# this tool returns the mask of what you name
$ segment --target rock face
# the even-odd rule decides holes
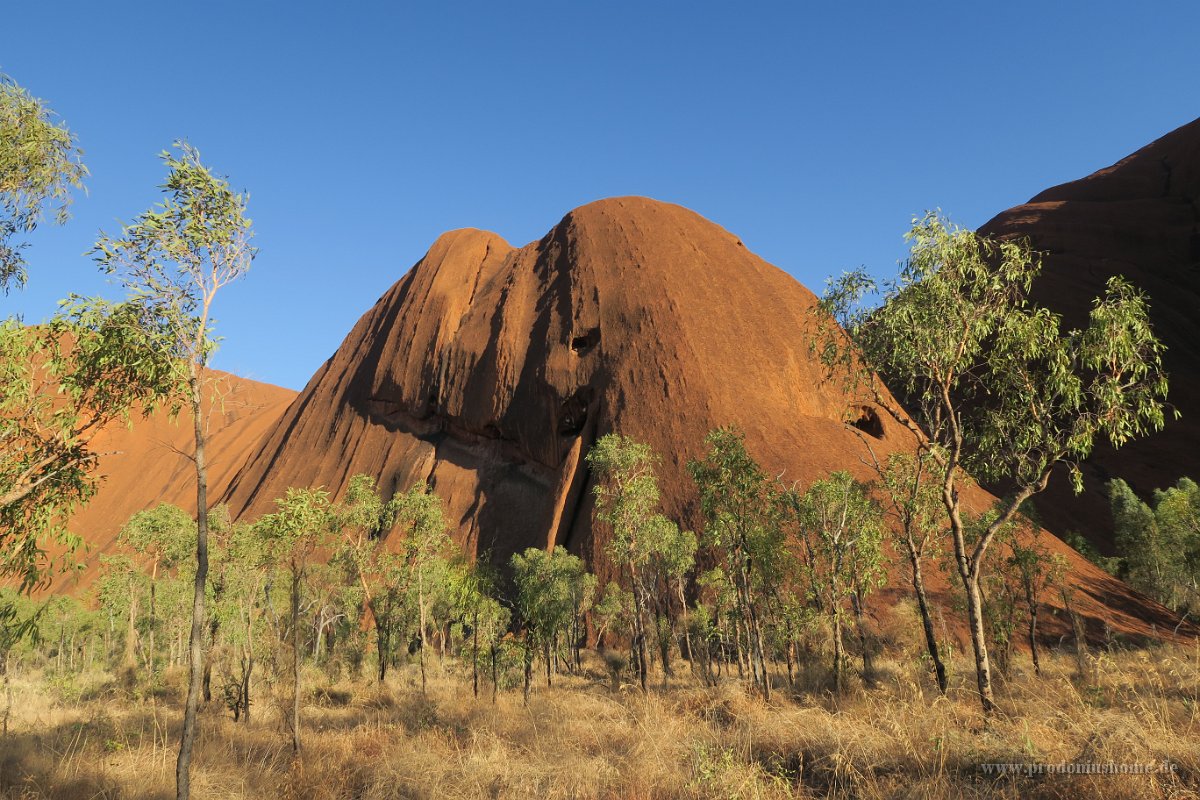
[[[614,430],[645,440],[664,456],[660,473],[667,513],[692,525],[698,522],[686,460],[701,455],[708,430],[735,422],[745,430],[750,448],[771,472],[796,481],[857,464],[863,445],[841,422],[846,400],[823,379],[807,348],[813,295],[792,278],[750,253],[735,236],[684,208],[639,198],[599,201],[571,212],[541,240],[516,250],[494,234],[468,229],[449,233],[361,319],[334,356],[323,366],[233,483],[228,498],[234,512],[262,513],[290,485],[324,485],[336,493],[355,472],[377,475],[386,492],[426,481],[446,500],[462,546],[472,555],[490,552],[497,562],[526,547],[561,543],[599,565],[606,561],[591,524],[591,482],[583,456],[596,438]],[[867,411],[886,451],[892,423]]]
[[[1045,525],[1060,533],[1073,529],[1084,534],[1104,551],[1112,551],[1112,527],[1104,484],[1121,476],[1145,499],[1157,488],[1166,488],[1183,475],[1200,476],[1200,161],[1200,119],[1170,133],[1119,162],[1088,177],[1044,191],[1025,204],[1004,212],[979,229],[981,233],[999,237],[1027,237],[1035,249],[1046,252],[1043,273],[1034,286],[1034,300],[1063,314],[1069,325],[1083,325],[1092,300],[1112,275],[1123,275],[1149,295],[1154,328],[1167,347],[1164,361],[1170,376],[1169,402],[1182,414],[1160,433],[1126,446],[1118,452],[1103,446],[1084,464],[1086,492],[1074,497],[1065,481],[1056,480],[1037,503]]]
[[[446,502],[456,541],[469,554],[504,563],[512,552],[559,543],[586,558],[602,580],[611,575],[602,532],[592,528],[592,480],[583,457],[595,439],[615,430],[646,442],[664,457],[659,472],[665,512],[688,527],[700,525],[695,489],[685,469],[688,460],[702,455],[707,431],[734,423],[745,432],[748,448],[770,474],[804,485],[839,468],[865,476],[863,434],[880,456],[910,443],[899,426],[867,405],[857,405],[859,433],[842,424],[850,400],[829,382],[810,350],[814,295],[789,276],[750,253],[737,237],[686,209],[638,197],[600,201],[572,211],[542,239],[517,250],[493,234],[471,229],[448,233],[368,311],[252,453],[225,495],[235,516],[251,518],[270,510],[288,486],[323,486],[338,495],[356,472],[375,476],[386,494],[424,481]],[[1126,632],[1149,632],[1149,622],[1168,623],[1166,611],[1138,597],[1055,541],[1084,590],[1080,606]],[[972,503],[982,509],[992,498],[975,489]]]
[[[88,554],[85,571],[53,586],[55,591],[78,591],[90,584],[96,573],[99,556],[113,551],[117,534],[132,514],[163,502],[173,503],[194,514],[196,507],[194,468],[186,454],[193,451],[193,435],[190,420],[185,414],[173,422],[162,409],[147,418],[135,420],[132,426],[113,425],[99,434],[93,448],[102,455],[97,473],[103,478],[95,497],[72,517],[68,528],[86,539]],[[287,389],[217,372],[209,396],[209,442],[207,450],[210,498],[220,496],[257,441],[273,427],[297,393]]]

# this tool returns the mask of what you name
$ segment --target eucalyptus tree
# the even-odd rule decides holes
[[[116,618],[123,618],[125,628],[120,665],[130,679],[134,676],[137,664],[138,636],[137,624],[142,595],[145,590],[146,577],[127,553],[110,554],[99,557],[99,574],[95,584],[94,593],[99,606],[110,621],[110,628],[115,628]]]
[[[898,277],[882,287],[882,304],[872,308],[865,301],[881,289],[862,269],[832,282],[818,309],[826,333],[815,340],[823,362],[928,447],[937,464],[943,505],[948,517],[956,569],[964,587],[981,705],[986,715],[995,709],[982,612],[981,572],[988,547],[1025,501],[1045,489],[1056,467],[1065,466],[1077,492],[1083,488],[1078,462],[1087,457],[1100,437],[1116,447],[1163,426],[1167,380],[1160,363],[1163,347],[1152,331],[1145,296],[1120,277],[1113,277],[1094,301],[1085,328],[1064,331],[1060,316],[1029,301],[1029,290],[1041,267],[1040,259],[1024,241],[994,241],[950,225],[936,212],[917,219],[907,237],[911,253]],[[964,535],[961,469],[982,480],[1003,481],[1014,487],[1012,495],[969,549]],[[906,399],[911,416],[892,399],[884,384]]]
[[[472,690],[475,697],[479,696],[479,669],[482,650],[481,645],[488,651],[493,667],[493,690],[496,679],[494,671],[496,651],[500,640],[508,628],[510,617],[509,611],[496,598],[498,587],[497,577],[487,558],[480,558],[462,572],[454,587],[455,603],[470,631],[470,656],[472,671]],[[582,602],[585,598],[579,592],[573,599],[578,619]]]
[[[262,535],[262,529],[255,525],[239,522],[230,526],[223,554],[223,590],[215,596],[213,613],[221,622],[222,638],[233,652],[236,663],[236,672],[226,684],[225,699],[236,720],[250,721],[252,701],[252,681],[257,659],[255,644],[263,636],[264,592],[268,577],[272,540]]]
[[[698,599],[690,619],[694,639],[702,643],[702,668],[709,684],[715,686],[720,675],[723,663],[729,661],[731,645],[733,659],[736,663],[739,674],[743,674],[742,650],[738,633],[741,621],[738,611],[738,594],[733,582],[723,568],[715,566],[696,575]],[[715,646],[718,656],[714,665],[711,652]]]
[[[27,278],[27,266],[23,254],[24,244],[11,241],[16,234],[33,231],[49,211],[59,224],[66,221],[74,190],[80,189],[87,172],[75,137],[43,101],[33,96],[7,75],[0,74],[0,289],[6,294],[11,288],[24,286]]]
[[[893,539],[908,559],[910,571],[910,580],[920,614],[927,654],[940,692],[945,695],[948,687],[947,673],[935,632],[931,606],[925,586],[924,567],[927,558],[941,556],[940,548],[948,527],[945,510],[941,502],[940,485],[933,460],[927,450],[919,449],[916,453],[893,452],[882,465],[871,455],[877,476],[876,485],[883,503],[884,513],[890,522]]]
[[[700,544],[718,555],[723,570],[733,587],[739,636],[747,645],[751,677],[766,699],[770,699],[770,684],[762,629],[763,598],[772,596],[779,563],[783,560],[784,538],[779,517],[779,505],[775,487],[746,449],[743,433],[734,428],[719,428],[705,437],[709,449],[704,460],[689,462],[689,469],[699,489],[705,525]]]
[[[300,725],[300,689],[301,677],[300,612],[305,580],[317,549],[328,545],[335,526],[335,517],[328,493],[322,489],[305,489],[289,488],[284,498],[276,499],[277,511],[260,518],[256,524],[259,534],[266,542],[273,560],[284,564],[290,579],[290,618],[291,658],[293,691],[290,721],[293,752],[298,754],[301,748]]]
[[[149,562],[148,650],[147,663],[153,678],[157,652],[155,635],[158,627],[156,603],[160,570],[171,570],[186,558],[195,547],[196,523],[189,514],[178,507],[167,503],[161,503],[151,509],[135,513],[118,533],[118,542],[133,550]]]
[[[1119,573],[1131,586],[1151,596],[1174,610],[1195,613],[1200,597],[1200,487],[1189,478],[1180,478],[1176,485],[1164,490],[1155,489],[1151,505],[1143,502],[1123,479],[1114,479],[1109,484],[1110,507],[1113,521]]]
[[[525,698],[527,702],[531,681],[533,654],[535,649],[540,647],[545,664],[547,687],[552,681],[553,656],[561,636],[570,630],[576,606],[576,596],[589,593],[595,587],[595,578],[587,572],[582,560],[557,546],[553,551],[531,548],[513,555],[510,562],[517,594],[517,610],[525,630]]]
[[[654,469],[658,459],[648,445],[615,433],[600,438],[587,455],[587,461],[598,479],[594,488],[596,518],[610,527],[612,533],[607,548],[609,555],[628,577],[633,605],[631,618],[641,689],[646,692],[648,671],[647,612],[654,607],[657,616],[661,603],[657,589],[661,582],[668,591],[677,571],[689,571],[695,550],[694,536],[689,543],[674,523],[658,513],[660,494]],[[667,647],[663,647],[662,658],[665,682],[669,666]]]
[[[172,360],[162,351],[163,329],[148,317],[145,305],[139,302],[110,303],[98,300],[73,302],[47,324],[28,327],[13,319],[0,322],[0,577],[16,580],[23,592],[45,586],[61,565],[51,559],[43,545],[50,540],[69,553],[80,543],[64,526],[70,512],[93,495],[100,479],[95,470],[99,456],[94,440],[103,429],[155,408],[171,391]]]
[[[97,457],[91,443],[97,432],[139,407],[148,412],[162,397],[170,361],[162,356],[152,329],[146,329],[142,304],[98,301],[72,303],[47,324],[29,327],[15,317],[0,322],[0,578],[17,580],[22,591],[43,588],[62,564],[51,561],[42,545],[49,539],[69,556],[80,542],[64,528],[64,519],[95,491]],[[13,242],[14,235],[31,232],[50,213],[59,224],[66,220],[74,189],[79,189],[87,172],[74,136],[49,108],[7,76],[0,73],[0,289],[5,293],[26,283],[25,243]]]
[[[884,577],[882,548],[883,534],[882,514],[877,504],[867,493],[866,487],[847,472],[839,471],[812,484],[800,500],[800,519],[805,535],[811,538],[814,557],[812,585],[820,600],[821,609],[830,617],[833,634],[833,670],[835,691],[841,691],[844,653],[843,618],[846,602],[850,603],[859,634],[865,678],[871,671],[864,616],[864,603],[867,595]]]
[[[1041,528],[1022,518],[1018,518],[1019,529],[1008,540],[1009,554],[1003,567],[1016,581],[1026,617],[1026,638],[1035,674],[1041,675],[1038,636],[1039,610],[1043,593],[1051,587],[1060,583],[1066,571],[1066,561],[1061,555],[1051,553],[1042,540]]]
[[[684,647],[691,659],[691,651],[688,607],[686,597],[686,580],[693,570],[698,544],[696,535],[690,531],[683,530],[673,521],[660,514],[652,518],[651,524],[646,532],[649,570],[655,589],[653,606],[665,689],[670,673],[670,648],[675,636],[677,615],[683,624]],[[679,615],[673,614],[671,608],[673,599],[679,602]]]
[[[377,678],[381,684],[385,681],[388,669],[394,659],[394,652],[397,642],[410,630],[415,614],[409,590],[410,570],[406,568],[405,559],[382,546],[372,546],[349,554],[353,559],[353,567],[361,588],[365,609],[369,611],[376,638]]]
[[[428,643],[430,598],[442,588],[448,575],[448,564],[452,546],[441,500],[423,484],[412,486],[409,491],[395,496],[391,501],[395,520],[392,536],[397,538],[396,544],[387,543],[399,554],[400,562],[394,579],[409,596],[409,601],[416,612],[418,653],[423,693],[427,686],[425,651]]]
[[[335,506],[335,527],[338,537],[330,565],[340,568],[350,594],[350,586],[358,589],[352,593],[357,599],[361,614],[367,614],[375,630],[379,681],[383,683],[391,658],[393,631],[406,607],[406,597],[401,560],[388,550],[383,537],[394,523],[396,503],[384,501],[379,494],[374,477],[364,474],[351,476],[344,499]]]
[[[192,416],[194,440],[193,461],[196,478],[197,512],[197,538],[192,625],[189,644],[190,678],[176,772],[177,798],[189,798],[191,756],[195,738],[196,712],[202,690],[206,582],[208,578],[208,482],[206,453],[207,433],[203,403],[215,341],[212,332],[212,311],[219,290],[246,273],[256,252],[249,242],[253,235],[250,221],[245,215],[247,196],[237,192],[202,163],[199,152],[187,143],[176,142],[177,154],[165,150],[160,156],[168,171],[162,203],[142,213],[116,237],[102,233],[91,252],[100,266],[125,286],[166,332],[164,348],[176,361],[175,383]]]
[[[596,640],[602,643],[608,633],[619,639],[628,637],[632,639],[633,631],[632,611],[634,607],[632,592],[623,588],[618,581],[608,582],[594,604],[592,610],[592,618],[596,625]]]
[[[1168,563],[1171,581],[1166,604],[1177,611],[1186,611],[1193,614],[1200,610],[1200,486],[1190,478],[1181,477],[1175,485],[1164,490],[1156,489],[1153,494],[1155,520],[1160,533],[1164,535],[1171,558]]]

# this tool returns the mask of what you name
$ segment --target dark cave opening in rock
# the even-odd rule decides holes
[[[859,409],[859,415],[850,421],[850,425],[877,439],[881,439],[885,436],[882,421],[876,411],[872,408],[868,406],[864,406]]]

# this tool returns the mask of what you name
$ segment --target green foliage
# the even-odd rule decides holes
[[[161,503],[152,509],[135,513],[121,530],[117,538],[120,543],[148,557],[155,571],[160,568],[167,569],[173,568],[188,557],[195,548],[196,522],[189,514],[178,507],[167,503]]]
[[[612,560],[626,575],[630,584],[628,616],[639,655],[639,676],[645,689],[648,664],[647,631],[650,625],[645,616],[652,611],[658,621],[659,648],[665,663],[673,633],[674,616],[671,612],[672,601],[677,595],[684,608],[683,581],[692,568],[697,547],[697,538],[658,512],[660,497],[655,470],[658,459],[648,445],[614,433],[602,437],[588,453],[587,460],[597,479],[594,489],[596,519],[608,525],[612,533],[607,549]]]
[[[94,494],[98,479],[94,472],[98,457],[92,445],[93,437],[108,425],[129,419],[133,412],[149,413],[170,391],[171,360],[159,349],[160,333],[146,317],[143,306],[133,302],[117,304],[97,301],[71,305],[47,325],[28,327],[15,320],[0,321],[0,577],[16,578],[24,591],[43,586],[64,563],[51,563],[43,545],[49,540],[70,553],[78,543],[63,524],[72,511]]]
[[[334,525],[333,509],[328,492],[322,489],[306,489],[288,488],[284,498],[276,499],[277,511],[260,518],[256,525],[260,535],[266,543],[273,558],[287,564],[295,572],[299,573],[306,569],[315,549],[327,543]]]
[[[526,633],[527,658],[531,658],[533,650],[541,647],[548,681],[551,669],[551,659],[562,637],[570,631],[577,618],[581,602],[590,603],[595,587],[595,578],[587,572],[581,559],[562,548],[555,548],[551,553],[535,547],[512,556],[510,563],[517,595],[516,608]]]
[[[867,494],[867,487],[845,471],[831,473],[829,478],[814,482],[800,499],[798,510],[802,530],[809,541],[811,585],[823,608],[831,615],[840,615],[842,607],[851,594],[858,593],[863,597],[885,580],[883,548],[884,527],[880,506]]]
[[[842,347],[834,335],[822,339],[822,357],[828,366],[848,368],[857,360],[907,399],[918,423],[933,442],[945,451],[954,450],[962,467],[979,478],[1011,480],[1021,486],[1037,484],[1057,462],[1068,465],[1078,491],[1081,479],[1076,463],[1089,455],[1098,436],[1117,446],[1162,427],[1167,384],[1160,360],[1163,348],[1151,329],[1145,296],[1120,278],[1109,279],[1104,295],[1095,299],[1085,329],[1063,331],[1060,316],[1028,302],[1028,291],[1042,264],[1025,242],[991,240],[952,226],[935,212],[915,221],[907,237],[913,249],[898,278],[883,286],[883,304],[872,309],[861,302],[881,288],[861,270],[833,281],[821,307],[846,329],[858,352]],[[850,370],[855,385],[870,384],[874,398],[900,417],[906,416],[887,401],[873,374]]]
[[[720,428],[709,433],[705,440],[709,449],[703,461],[690,462],[688,467],[698,487],[705,524],[700,545],[715,555],[733,590],[735,620],[749,652],[752,677],[768,700],[770,690],[761,622],[768,609],[767,600],[777,593],[788,562],[780,516],[781,503],[776,488],[745,448],[744,434],[734,428]]]
[[[1132,586],[1177,611],[1200,612],[1200,592],[1196,589],[1200,580],[1200,487],[1191,479],[1181,478],[1174,487],[1154,491],[1153,508],[1139,499],[1125,481],[1117,479],[1110,482],[1109,490],[1120,576]]]
[[[629,637],[633,632],[632,618],[634,605],[632,592],[623,588],[616,581],[606,584],[603,592],[593,608],[592,613],[597,626],[597,637],[600,638],[609,633],[618,638]]]
[[[27,280],[26,263],[22,254],[25,244],[12,242],[12,237],[19,233],[33,231],[49,209],[58,223],[65,222],[73,190],[80,188],[87,172],[74,136],[43,102],[31,95],[8,76],[0,74],[0,289],[6,293],[14,286],[20,288]]]
[[[47,607],[45,603],[37,603],[21,593],[9,587],[0,587],[0,664],[5,664],[10,654],[23,643],[34,647],[40,643],[41,636],[40,619]]]
[[[948,532],[946,512],[942,503],[940,479],[933,459],[926,453],[913,454],[895,451],[889,455],[879,471],[876,485],[883,499],[884,514],[893,522],[891,530],[900,543],[918,558],[937,554]]]
[[[460,609],[461,571],[452,561],[453,549],[440,499],[422,483],[384,503],[377,493],[374,480],[364,474],[352,477],[346,497],[335,511],[336,525],[342,539],[335,560],[339,560],[346,575],[361,588],[361,610],[369,612],[376,631],[378,674],[381,681],[385,678],[388,665],[395,660],[397,647],[415,638],[420,643],[422,668],[431,625],[443,633]]]
[[[727,562],[763,580],[771,576],[783,542],[777,511],[775,487],[746,449],[744,435],[734,427],[711,431],[705,439],[709,449],[704,460],[690,462],[688,467],[699,490],[701,506],[706,522],[701,544],[722,554]]]
[[[1121,567],[1121,559],[1116,556],[1105,556],[1082,534],[1076,530],[1068,530],[1061,537],[1065,543],[1075,550],[1086,559],[1111,575],[1117,575]]]
[[[100,266],[114,276],[170,331],[171,352],[189,370],[194,364],[206,365],[215,345],[209,330],[211,306],[217,290],[245,274],[257,252],[249,243],[253,235],[251,220],[245,216],[247,196],[231,190],[227,181],[218,177],[201,162],[199,151],[184,142],[176,142],[179,156],[165,150],[160,156],[168,170],[163,203],[139,215],[116,238],[102,233],[91,252]]]
[[[884,528],[881,509],[868,494],[866,486],[845,471],[833,472],[827,479],[814,482],[799,500],[796,509],[809,557],[806,565],[812,592],[819,609],[829,617],[833,624],[835,685],[840,687],[843,654],[842,623],[846,604],[850,602],[865,647],[863,605],[869,593],[885,579],[883,550]]]
[[[861,269],[832,282],[818,309],[820,330],[814,346],[831,375],[842,379],[849,390],[861,392],[914,435],[914,444],[926,448],[939,467],[943,501],[951,528],[955,561],[965,590],[981,700],[985,713],[994,710],[984,629],[980,581],[988,545],[1029,497],[1044,490],[1056,465],[1067,467],[1076,491],[1083,490],[1078,464],[1102,437],[1115,447],[1163,426],[1167,381],[1161,365],[1162,346],[1151,329],[1145,297],[1121,278],[1110,278],[1104,294],[1094,301],[1085,329],[1063,330],[1061,317],[1028,301],[1029,288],[1041,269],[1040,260],[1023,241],[993,241],[948,224],[937,212],[913,221],[910,256],[897,278],[882,286],[882,305],[873,308],[863,302],[881,288]],[[1011,482],[1014,494],[968,550],[957,485],[960,468],[979,478]],[[883,383],[905,397],[908,414],[891,397]]]
[[[594,577],[586,572],[582,560],[559,547],[550,552],[537,548],[529,548],[522,553],[514,554],[510,561],[517,593],[517,608],[521,621],[538,643],[553,643],[569,628],[579,597],[585,594],[587,585],[594,585]]]

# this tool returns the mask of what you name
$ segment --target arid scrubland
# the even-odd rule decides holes
[[[1073,655],[1053,651],[1043,659],[1043,677],[1037,679],[1022,656],[998,682],[1000,712],[985,726],[977,701],[968,653],[951,658],[951,692],[941,698],[915,643],[877,661],[877,674],[868,689],[856,681],[840,697],[828,692],[829,672],[816,664],[799,672],[795,692],[780,679],[770,704],[730,675],[713,689],[690,677],[682,661],[665,691],[657,684],[643,696],[632,673],[624,673],[616,690],[601,658],[590,650],[579,673],[559,675],[552,688],[539,681],[525,706],[519,686],[502,688],[493,703],[488,685],[474,698],[470,673],[460,663],[431,661],[425,694],[416,663],[394,671],[386,682],[309,671],[305,674],[303,751],[294,758],[287,721],[291,693],[283,682],[268,692],[249,723],[235,723],[217,702],[203,709],[193,782],[198,797],[391,798],[644,798],[927,797],[1180,798],[1200,796],[1200,649],[1180,645],[1096,653],[1082,678]],[[164,798],[173,795],[175,751],[186,674],[175,668],[165,674],[158,689],[126,688],[106,672],[59,676],[37,670],[13,677],[10,728],[0,747],[0,796],[8,798]],[[1077,774],[1083,770],[1115,770],[1118,774]]]

